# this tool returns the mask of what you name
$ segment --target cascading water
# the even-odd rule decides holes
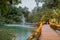
[[[33,26],[31,25],[30,25],[28,23],[26,23],[26,17],[25,19],[24,14],[22,14],[22,19],[21,17],[22,25],[19,25],[26,28],[35,28],[30,26]],[[27,24],[28,25],[25,25]]]
[[[25,24],[25,18],[23,13],[22,18],[22,26],[26,25]]]

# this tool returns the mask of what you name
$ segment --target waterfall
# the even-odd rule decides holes
[[[23,13],[22,16],[22,25],[25,25],[25,18]]]

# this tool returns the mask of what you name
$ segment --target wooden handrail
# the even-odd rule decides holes
[[[60,24],[49,22],[51,26],[52,25],[60,26]]]
[[[37,38],[41,33],[41,31],[43,23],[41,22],[37,29],[32,33],[28,39],[28,40],[32,40],[36,37]]]
[[[32,33],[28,39],[29,40],[33,40],[33,39],[38,37],[41,33],[41,28],[42,30],[43,23],[41,22],[37,29]],[[60,25],[55,23],[49,22],[51,26],[52,25],[60,26]]]
[[[60,29],[60,24],[50,22],[50,25],[52,25],[56,26],[56,29]]]

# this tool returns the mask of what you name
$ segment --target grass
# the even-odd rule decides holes
[[[0,40],[12,40],[13,37],[15,37],[15,32],[9,29],[8,31],[8,29],[4,29],[0,28]]]

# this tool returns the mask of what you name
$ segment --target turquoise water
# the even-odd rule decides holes
[[[7,30],[13,30],[17,35],[15,38],[15,40],[27,40],[27,39],[35,29],[36,28],[31,28],[19,27],[0,27],[0,29]]]

